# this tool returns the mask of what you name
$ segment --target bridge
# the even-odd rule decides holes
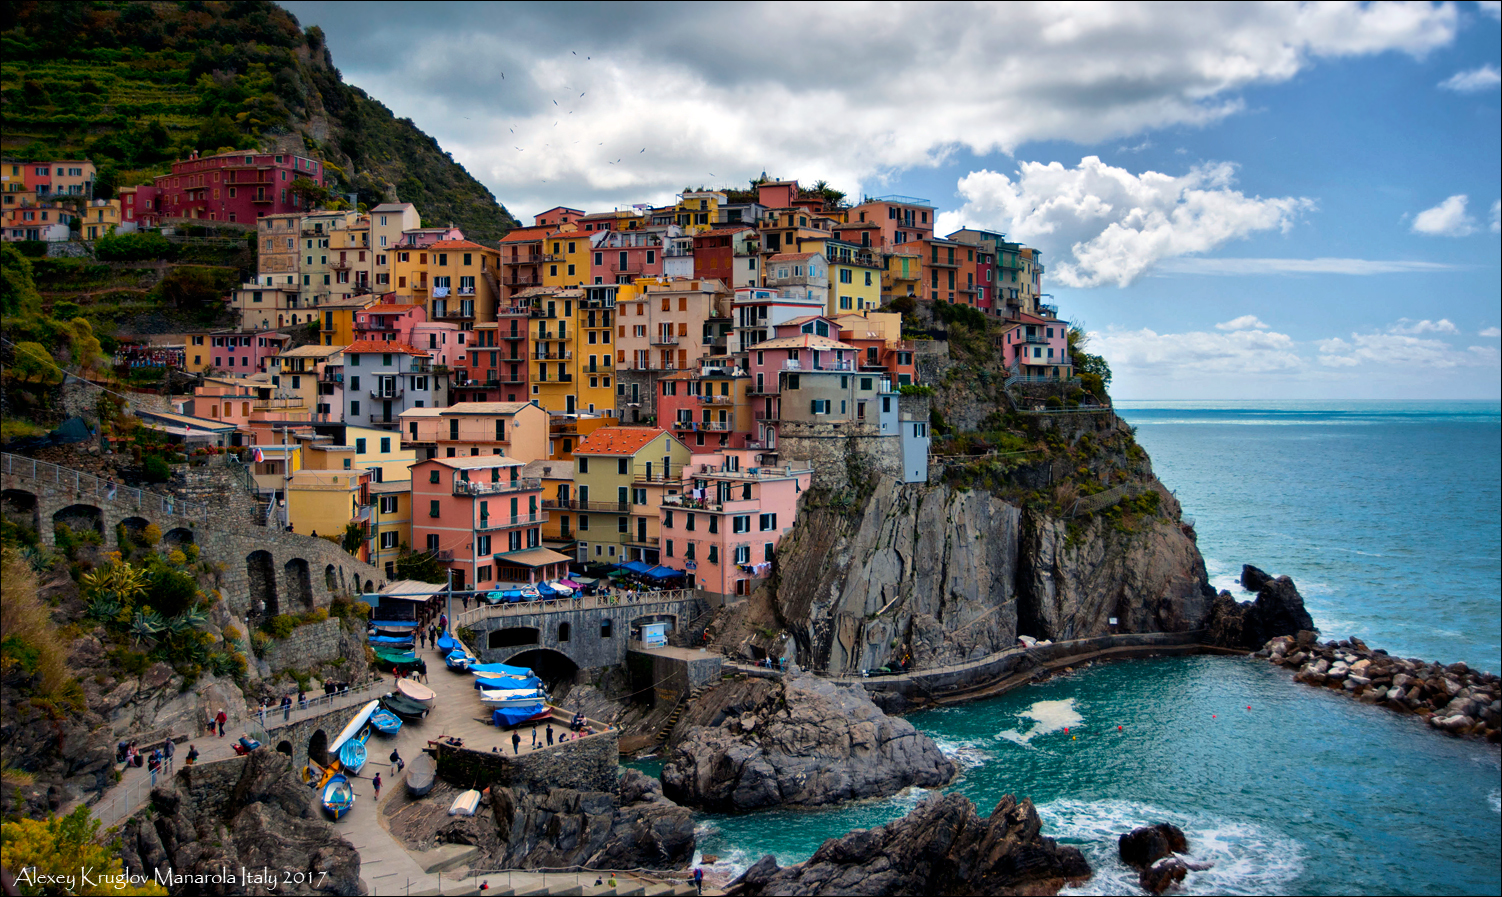
[[[710,605],[692,588],[631,594],[584,596],[536,602],[476,606],[454,616],[454,628],[467,628],[475,634],[471,647],[484,662],[513,663],[534,668],[545,682],[571,676],[576,671],[624,664],[630,643],[632,629],[645,623],[668,622],[674,632],[704,613]]]
[[[380,570],[355,558],[325,539],[285,532],[246,520],[226,519],[204,505],[105,481],[88,473],[21,456],[0,453],[0,480],[5,516],[28,518],[46,547],[56,547],[56,526],[64,523],[76,531],[95,531],[107,546],[119,547],[119,540],[155,524],[169,547],[195,544],[210,557],[225,563],[220,590],[232,612],[240,618],[293,613],[329,606],[335,595],[373,591],[385,576]]]

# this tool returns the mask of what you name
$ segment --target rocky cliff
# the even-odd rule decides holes
[[[289,757],[263,748],[245,757],[185,768],[152,792],[151,809],[131,818],[123,829],[121,854],[127,870],[151,878],[159,868],[185,876],[214,876],[225,870],[273,870],[282,878],[275,890],[290,894],[362,895],[368,892],[360,878],[360,857],[354,847],[316,814],[312,791],[297,780]],[[172,893],[213,894],[248,893],[238,881],[219,884],[189,885]]]
[[[908,721],[883,714],[860,687],[840,686],[793,669],[782,679],[744,679],[721,684],[690,704],[673,733],[672,750],[661,774],[665,795],[681,803],[723,813],[779,806],[813,806],[891,794],[910,786],[935,787],[948,783],[956,773],[956,767],[927,736],[918,733]]]
[[[954,793],[926,800],[904,818],[877,829],[854,831],[842,838],[828,840],[804,863],[781,869],[770,855],[754,865],[726,891],[738,897],[757,897],[761,895],[926,894],[967,895],[1054,894],[1067,883],[1087,878],[1092,873],[1080,852],[1040,835],[1041,823],[1031,801],[1004,796],[988,819],[981,819],[969,799]]]
[[[944,471],[931,486],[880,479],[853,510],[811,504],[779,549],[777,575],[768,598],[772,619],[793,636],[799,663],[846,674],[908,661],[919,670],[972,660],[1015,645],[1019,635],[1058,640],[1115,633],[1192,631],[1205,625],[1213,596],[1191,527],[1182,522],[1177,501],[1152,475],[1150,464],[1123,424],[1100,422],[1050,437],[1057,447],[1038,460],[989,470],[975,465]],[[1093,513],[1079,513],[1080,488],[1124,481],[1133,496]],[[1092,457],[1080,459],[1082,445]]]

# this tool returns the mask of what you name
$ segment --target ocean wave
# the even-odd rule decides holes
[[[1182,828],[1189,843],[1188,859],[1198,863],[1214,863],[1208,870],[1190,872],[1178,894],[1284,894],[1303,868],[1303,849],[1297,841],[1253,823],[1201,814],[1189,814],[1163,809],[1149,804],[1125,800],[1089,801],[1062,799],[1037,806],[1046,834],[1080,848],[1094,871],[1093,877],[1076,888],[1060,892],[1072,894],[1140,894],[1136,871],[1119,861],[1118,837],[1139,826],[1167,822]]]
[[[1032,740],[1040,736],[1078,726],[1085,721],[1075,708],[1075,699],[1069,698],[1061,700],[1039,701],[1017,714],[1019,718],[1032,720],[1034,724],[1024,732],[1020,728],[998,732],[996,738],[1006,740],[1030,748]]]
[[[1502,815],[1502,789],[1498,789],[1492,791],[1488,796],[1488,802],[1493,812]]]
[[[991,760],[993,756],[986,750],[988,746],[976,741],[939,738],[935,737],[933,741],[943,754],[953,760],[963,769],[971,769],[980,767]]]

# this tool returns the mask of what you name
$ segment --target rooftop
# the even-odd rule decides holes
[[[800,334],[796,336],[772,339],[749,347],[753,350],[779,349],[786,348],[808,348],[820,350],[844,350],[857,351],[855,346],[827,337],[823,337],[811,334]]]
[[[573,453],[577,455],[633,455],[660,435],[666,435],[667,431],[659,428],[631,427],[603,427],[593,431],[576,446]]]
[[[932,207],[931,201],[925,198],[921,198],[897,194],[890,194],[872,198],[873,201],[906,204]]]
[[[320,358],[343,352],[346,347],[342,345],[333,346],[315,345],[306,345],[289,350],[280,354],[280,358],[311,357]]]
[[[443,409],[438,409],[443,416],[514,414],[529,406],[531,402],[464,402],[455,404]]]
[[[566,461],[541,459],[527,463],[524,468],[523,475],[530,478],[544,478],[573,480],[575,466],[573,460]]]
[[[357,340],[345,348],[347,354],[374,354],[379,353],[406,354],[421,357],[429,357],[429,353],[415,348],[405,343],[368,340]]]
[[[455,469],[485,469],[495,467],[521,467],[524,463],[503,455],[478,456],[447,458],[433,458],[421,463],[437,463]]]

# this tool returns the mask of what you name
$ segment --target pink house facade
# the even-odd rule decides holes
[[[748,450],[725,450],[711,457],[701,456],[685,468],[683,493],[664,496],[660,507],[661,565],[684,571],[689,581],[702,590],[717,594],[723,600],[733,596],[750,594],[770,573],[772,559],[780,539],[792,529],[800,495],[810,486],[812,467],[799,462],[777,467],[758,466],[760,452]]]
[[[1068,349],[1068,324],[1064,321],[1025,314],[1020,314],[1006,322],[1007,328],[1000,340],[1004,359],[1015,375],[1048,380],[1067,379],[1073,375]]]
[[[266,360],[277,355],[291,342],[291,336],[283,333],[262,331],[251,333],[227,331],[187,335],[191,354],[203,356],[205,366],[232,376],[241,377],[266,372]],[[203,346],[194,341],[194,337],[203,337]]]

